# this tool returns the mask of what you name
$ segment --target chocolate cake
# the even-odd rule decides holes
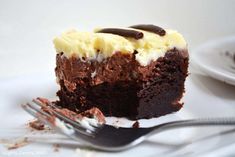
[[[184,83],[188,73],[188,54],[187,45],[182,35],[176,31],[168,29],[164,29],[153,25],[136,25],[126,28],[109,28],[97,29],[93,32],[84,32],[73,30],[64,33],[60,36],[54,39],[54,44],[57,52],[56,61],[56,66],[55,70],[60,89],[57,93],[59,99],[57,105],[79,113],[87,110],[93,107],[97,107],[107,116],[126,117],[132,119],[148,118],[157,117],[177,111],[182,107],[183,103],[180,101],[184,92]]]

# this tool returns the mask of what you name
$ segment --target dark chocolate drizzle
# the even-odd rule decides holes
[[[147,31],[155,33],[161,36],[163,36],[167,33],[166,32],[163,28],[153,25],[149,24],[150,25],[143,24],[139,24],[141,25],[134,25],[129,27],[131,28],[138,29]]]
[[[144,34],[143,33],[138,31],[125,29],[113,28],[106,28],[102,29],[96,32],[99,33],[109,33],[119,35],[125,37],[130,37],[138,40],[139,39],[143,38]]]

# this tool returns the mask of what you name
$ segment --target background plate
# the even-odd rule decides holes
[[[233,61],[231,54],[235,55],[235,36],[231,36],[233,37],[227,37],[216,40],[211,41],[204,44],[198,48],[192,53],[191,57],[192,65],[197,68],[198,68],[204,72],[208,75],[214,78],[230,84],[235,85],[235,61]],[[230,53],[230,55],[226,55],[226,51]]]

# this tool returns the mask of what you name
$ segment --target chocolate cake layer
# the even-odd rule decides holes
[[[188,72],[188,54],[187,50],[181,50],[174,48],[167,51],[164,57],[161,57],[146,66],[142,66],[135,58],[138,52],[125,54],[123,53],[117,52],[111,56],[101,61],[97,60],[93,60],[83,61],[87,58],[82,59],[75,57],[68,58],[61,53],[58,53],[56,59],[56,75],[61,88],[57,93],[60,99],[57,103],[61,106],[77,112],[82,112],[93,107],[97,107],[107,116],[127,117],[131,119],[149,118],[156,117],[177,111],[181,108],[183,104],[179,102],[184,91],[184,82]]]

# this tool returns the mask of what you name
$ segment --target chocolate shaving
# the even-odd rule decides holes
[[[139,39],[143,38],[144,34],[143,33],[138,31],[125,29],[113,28],[106,28],[102,29],[96,32],[99,33],[109,33],[119,35],[125,37],[130,37],[138,40]]]
[[[151,32],[155,33],[161,36],[164,36],[166,33],[166,31],[162,28],[161,27],[149,24],[150,25],[139,24],[141,25],[138,25],[130,26],[130,28],[138,29]]]

